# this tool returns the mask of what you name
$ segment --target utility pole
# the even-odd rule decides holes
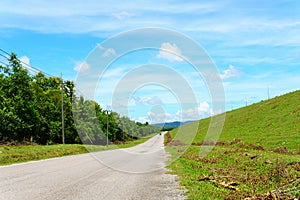
[[[108,144],[108,110],[106,110],[107,118],[107,124],[106,137],[106,147]]]
[[[62,79],[61,86],[61,111],[62,117],[61,115],[62,119],[62,143],[65,144],[65,140],[64,125],[64,82],[62,78],[62,75],[61,73],[61,79]]]
[[[109,120],[108,116],[111,111],[112,113],[112,110],[106,110],[107,120],[106,134],[106,145],[108,145],[108,127],[109,121],[108,118]]]
[[[122,135],[123,141],[124,143],[125,139],[124,135],[125,133],[124,134],[125,130],[125,127],[122,123]]]

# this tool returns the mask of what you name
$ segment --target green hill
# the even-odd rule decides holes
[[[296,91],[291,93],[245,107],[226,113],[226,119],[220,139],[220,141],[229,141],[235,138],[240,138],[244,141],[258,145],[260,145],[267,149],[271,149],[284,146],[289,150],[295,153],[300,151],[300,98],[300,91]],[[200,128],[196,138],[195,137],[195,142],[199,142],[203,140],[203,136],[205,136],[210,119],[200,120]]]
[[[197,134],[192,144],[179,158],[169,165],[173,172],[180,175],[181,184],[188,189],[188,195],[190,199],[264,199],[276,197],[278,199],[290,199],[298,197],[300,189],[300,97],[300,91],[296,91],[275,98],[235,110],[226,113],[226,120],[221,134],[217,144],[209,154],[203,158],[199,157],[199,152],[203,146],[208,146],[212,144],[202,142],[205,136],[211,119],[209,118],[199,121],[199,126]],[[178,129],[175,129],[167,135],[169,142],[167,150],[173,155],[181,151],[180,146],[180,141],[170,142],[171,138],[175,137]],[[196,123],[192,123],[179,128],[187,133]]]

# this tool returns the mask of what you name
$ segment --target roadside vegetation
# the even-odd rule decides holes
[[[203,142],[207,130],[210,122],[210,118],[199,121],[199,125],[198,132],[191,146],[177,159],[168,166],[172,172],[178,174],[181,184],[188,190],[187,195],[190,199],[291,199],[300,198],[300,106],[299,102],[300,98],[300,91],[296,91],[291,93],[258,103],[226,113],[226,121],[221,135],[212,151],[205,157],[199,157],[200,148],[209,148],[214,142]],[[171,141],[175,136],[178,129],[174,129],[167,134],[165,139],[168,151],[172,154],[181,150],[180,146],[184,144],[179,141]],[[182,130],[188,131],[193,123],[181,127]]]
[[[155,134],[159,132],[159,128],[148,124],[131,121],[128,117],[121,116],[115,112],[109,112],[105,110],[96,102],[92,100],[87,100],[82,96],[77,96],[74,81],[63,80],[59,77],[49,77],[42,73],[30,74],[27,70],[23,68],[22,64],[13,52],[8,59],[8,65],[0,65],[0,165],[5,165],[33,160],[37,160],[55,157],[119,148],[124,148],[133,146],[143,142]],[[62,136],[62,99],[63,100],[64,141]],[[65,141],[66,144],[61,144]]]
[[[45,159],[64,156],[81,154],[85,153],[116,149],[119,148],[128,148],[142,143],[146,141],[156,134],[151,134],[151,135],[134,140],[124,142],[116,145],[112,144],[107,146],[99,145],[93,145],[71,144],[44,145],[12,145],[9,146],[5,145],[0,147],[0,165],[6,165],[24,162],[29,161]]]
[[[22,65],[16,55],[12,53],[8,60],[8,65],[0,65],[0,144],[10,144],[14,145],[19,144],[38,144],[42,145],[59,144],[63,143],[64,140],[66,144],[77,144],[106,145],[106,136],[111,143],[122,143],[128,141],[137,139],[159,131],[159,128],[148,124],[147,122],[143,124],[138,122],[131,121],[128,117],[121,116],[115,112],[109,112],[105,110],[95,101],[86,99],[82,96],[78,96],[76,92],[76,87],[73,81],[63,80],[59,77],[53,77],[40,73],[34,75],[29,73]],[[64,127],[64,138],[62,132],[62,127]],[[62,126],[62,117],[64,120],[64,126]]]

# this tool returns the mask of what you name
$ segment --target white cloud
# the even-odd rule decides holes
[[[160,123],[170,122],[179,121],[183,122],[188,121],[194,121],[208,117],[214,114],[217,114],[222,113],[218,111],[214,113],[207,102],[205,101],[198,104],[200,105],[193,108],[183,110],[179,110],[175,113],[173,114],[166,112],[162,111],[158,112],[153,111],[147,112],[148,116],[146,118],[145,116],[137,118],[136,120],[144,123],[146,121],[150,122],[149,121],[150,119],[151,124]]]
[[[31,67],[30,64],[30,60],[27,56],[23,56],[18,59],[21,61],[21,66],[22,64],[23,68],[27,69],[28,71],[36,73],[41,72],[41,70],[37,70]]]
[[[203,102],[201,102],[199,108],[198,106],[198,111],[201,112],[208,112],[209,108],[209,104],[205,101]]]
[[[159,54],[156,56],[159,58],[163,58],[168,60],[172,62],[180,62],[184,61],[184,57],[179,47],[175,44],[170,44],[172,43],[164,42],[166,43],[162,43],[160,49]]]
[[[184,110],[178,110],[176,113],[177,118],[180,118],[182,122],[183,121],[199,120],[199,119],[207,117],[211,115],[210,108],[209,104],[208,103],[204,101],[205,102],[201,102],[199,106],[197,107]]]
[[[85,62],[83,62],[76,64],[76,65],[73,69],[78,72],[84,72],[90,69],[90,65],[89,64]]]
[[[30,60],[27,56],[23,56],[18,59],[22,62],[23,62],[23,65],[25,62],[26,65],[30,65]]]
[[[175,117],[169,113],[163,112],[161,113],[151,112],[152,111],[148,112],[148,115],[151,120],[151,124],[163,123],[173,121],[177,121],[173,118]]]
[[[133,97],[133,101],[134,100],[136,105],[158,105],[162,104],[162,103],[161,99],[157,96],[154,96],[150,97],[143,98],[137,97]]]
[[[229,65],[229,68],[225,70],[224,70],[222,74],[220,74],[221,79],[225,80],[226,79],[237,77],[240,77],[242,74],[235,66],[231,65]]]
[[[88,4],[85,0],[78,0],[74,4],[72,0],[67,0],[54,2],[50,1],[42,1],[36,2],[35,0],[19,1],[17,5],[13,2],[4,0],[0,8],[0,12],[7,13],[12,13],[35,16],[39,15],[44,16],[70,16],[83,15],[94,16],[100,13],[103,13],[121,15],[128,13],[127,10],[133,10],[145,13],[148,12],[152,13],[155,12],[177,14],[196,12],[199,13],[215,12],[222,9],[222,3],[200,3],[198,2],[194,3],[190,3],[184,2],[184,6],[179,2],[171,4],[167,2],[158,1],[154,2],[143,1],[129,2],[120,2],[113,4],[109,1],[104,1],[100,3],[96,0],[90,0]],[[120,12],[116,12],[116,10],[120,10],[124,10]]]
[[[115,56],[116,55],[116,51],[112,48],[108,48],[102,55],[104,57]]]
[[[151,119],[149,117],[141,116],[142,117],[134,118],[133,120],[141,123],[145,123],[148,122],[149,123]]]
[[[112,16],[113,16],[118,19],[121,20],[125,19],[126,18],[134,16],[134,14],[129,13],[125,11],[121,11],[123,12],[113,13],[112,12]]]
[[[210,109],[210,111],[209,111],[211,116],[220,114],[224,112],[225,111],[221,111],[223,110],[221,109],[216,110]]]

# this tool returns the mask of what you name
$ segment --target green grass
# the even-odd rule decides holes
[[[118,146],[117,144],[118,148],[127,148],[132,147],[145,142],[149,139],[153,137],[153,136],[157,134],[151,134],[151,135],[141,138],[140,138],[137,140],[130,141],[122,144],[118,144]]]
[[[232,111],[226,113],[226,119],[220,139],[220,141],[227,141],[232,140],[235,138],[240,138],[250,143],[254,143],[262,146],[270,150],[280,146],[284,146],[295,153],[300,152],[299,140],[300,142],[300,91],[296,91],[276,98]],[[202,141],[205,135],[210,119],[207,119],[200,121],[200,128],[194,142],[198,142]]]
[[[199,146],[204,139],[210,122],[210,118],[199,121],[199,128],[191,146],[187,147],[184,153],[180,148],[184,149],[186,147],[175,146],[169,145],[167,149],[175,158],[182,155],[168,166],[174,173],[179,174],[181,184],[188,189],[188,194],[189,199],[243,199],[248,197],[267,198],[271,191],[278,191],[285,192],[285,194],[272,194],[284,199],[293,198],[298,197],[300,188],[300,103],[300,91],[296,91],[273,99],[255,104],[226,113],[226,120],[221,134],[219,140],[219,145],[215,146],[206,157],[199,157],[199,153],[210,146]],[[181,127],[181,131],[185,131],[189,134],[195,124],[189,124]],[[178,129],[175,129],[170,132],[171,138],[176,138]],[[230,182],[235,186],[227,186]]]
[[[127,148],[143,143],[155,135],[153,134],[146,137],[124,143],[125,144],[111,145],[106,146],[96,145],[84,145],[76,144],[42,145],[37,145],[15,146],[0,146],[0,165],[6,165],[23,162],[58,157],[72,155],[81,154],[91,152],[101,151],[114,149],[121,148]]]

